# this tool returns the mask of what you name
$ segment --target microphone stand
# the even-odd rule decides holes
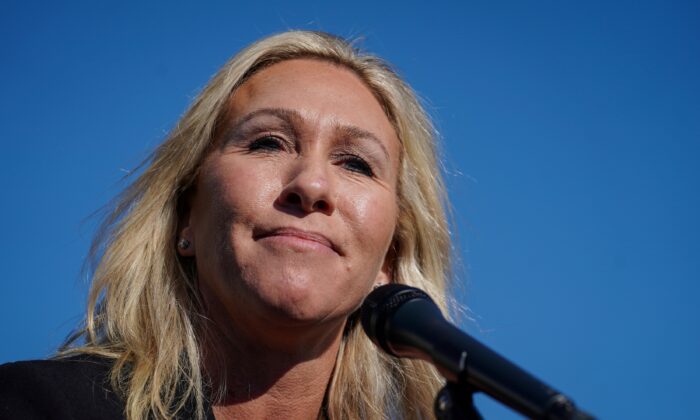
[[[446,383],[436,396],[434,406],[435,415],[438,420],[484,420],[474,404],[473,397],[475,392],[484,391],[484,387],[480,389],[470,384],[468,377],[469,356],[464,350],[459,358],[462,367],[460,375],[455,375],[441,369],[437,369],[448,379]],[[523,415],[533,419],[554,420],[596,420],[592,416],[576,408],[572,401],[563,395],[551,389],[539,390],[534,382],[524,388],[529,388],[536,401],[540,401],[540,406],[524,410],[524,401],[516,402],[518,395],[514,394],[508,398],[504,398],[508,390],[500,390],[496,393],[492,391],[486,393]],[[524,371],[520,371],[518,380],[526,384],[534,379]],[[500,373],[517,373],[518,371],[509,370]],[[471,345],[472,350],[478,350],[477,345]],[[541,405],[543,401],[547,401],[545,405]],[[494,354],[493,357],[501,357]]]
[[[362,324],[369,337],[380,347],[393,356],[422,359],[433,364],[448,382],[436,397],[434,408],[437,419],[464,420],[483,419],[473,404],[473,392],[480,391],[527,417],[542,420],[593,420],[592,416],[578,409],[569,398],[547,385],[468,335],[445,319],[439,308],[427,294],[419,289],[399,284],[389,284],[376,289],[366,299],[362,307]]]
[[[473,395],[475,392],[470,386],[448,381],[446,384],[438,393],[435,400],[434,409],[437,420],[483,420],[483,418],[476,408],[473,401]]]

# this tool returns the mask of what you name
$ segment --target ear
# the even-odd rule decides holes
[[[176,248],[179,255],[183,257],[195,257],[195,242],[194,233],[191,224],[190,198],[186,194],[182,199],[180,204],[178,207],[178,224],[176,240]]]
[[[376,277],[374,282],[373,287],[374,288],[388,284],[393,283],[393,270],[395,258],[393,256],[393,251],[394,250],[390,249],[387,254],[385,258],[381,268]]]
[[[194,238],[193,237],[191,228],[188,226],[178,230],[180,231],[177,236],[176,244],[177,250],[179,255],[183,257],[193,257],[195,254]]]

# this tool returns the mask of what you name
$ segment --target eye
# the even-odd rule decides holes
[[[347,154],[339,157],[339,163],[345,168],[349,170],[369,177],[373,177],[374,173],[371,167],[364,159],[359,156],[351,154]]]
[[[284,141],[277,137],[270,135],[266,135],[251,142],[248,147],[248,150],[252,152],[259,151],[275,151],[284,150],[285,146]]]

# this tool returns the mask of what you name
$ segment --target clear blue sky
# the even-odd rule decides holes
[[[405,2],[394,3],[301,1],[291,2],[40,2],[8,0],[0,5],[0,121],[2,194],[0,256],[4,270],[0,286],[0,362],[48,356],[81,318],[87,286],[79,271],[96,224],[89,216],[121,189],[120,179],[158,144],[201,87],[227,58],[254,39],[287,29],[317,29],[352,37],[363,36],[365,47],[392,61],[423,98],[442,135],[446,175],[453,203],[461,266],[457,271],[461,302],[470,309],[461,325],[474,336],[562,391],[601,418],[697,418],[700,337],[698,299],[700,292],[700,5],[696,2],[665,1]],[[486,418],[519,418],[485,398],[476,400]]]

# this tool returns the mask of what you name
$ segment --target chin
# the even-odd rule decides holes
[[[333,320],[343,319],[348,316],[349,312],[344,310],[345,302],[341,296],[333,297],[319,289],[314,282],[287,279],[278,283],[272,296],[262,297],[266,304],[272,316],[280,321],[288,323],[316,323]]]

